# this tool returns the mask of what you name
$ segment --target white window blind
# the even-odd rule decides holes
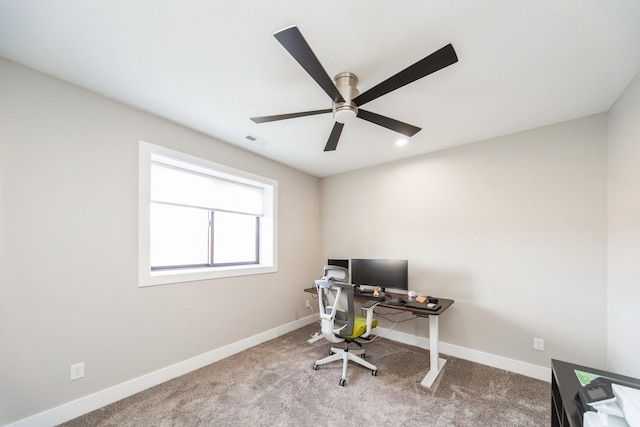
[[[161,163],[153,162],[151,166],[151,201],[176,205],[247,214],[258,216],[264,215],[264,192],[263,188],[237,182],[233,182],[220,178],[182,169]]]

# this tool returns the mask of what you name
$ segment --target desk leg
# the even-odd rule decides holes
[[[439,316],[429,316],[430,364],[430,369],[424,378],[421,382],[421,385],[429,389],[433,384],[441,371],[447,360],[439,358],[438,344],[439,340],[439,327],[438,322]]]

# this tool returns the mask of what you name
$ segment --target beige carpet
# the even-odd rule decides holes
[[[310,325],[278,338],[65,423],[65,427],[86,426],[351,426],[359,425],[384,426],[392,425],[417,426],[550,426],[550,387],[549,383],[444,355],[448,361],[431,391],[419,385],[428,368],[428,354],[426,350],[382,339],[366,344],[367,360],[377,365],[379,373],[376,378],[366,369],[356,365],[349,365],[346,387],[338,386],[341,373],[341,362],[322,366],[316,372],[312,368],[314,361],[328,355],[329,343],[323,339],[310,346],[306,341],[319,326]]]

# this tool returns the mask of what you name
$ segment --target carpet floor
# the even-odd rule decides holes
[[[506,371],[443,355],[447,362],[440,376],[429,390],[419,384],[428,369],[429,359],[427,350],[383,339],[364,344],[367,360],[378,366],[378,376],[373,376],[369,370],[354,364],[349,365],[346,386],[340,387],[341,361],[312,370],[313,362],[328,355],[330,344],[323,339],[311,345],[306,342],[319,325],[313,324],[302,328],[67,422],[63,427],[150,426],[352,426],[358,425],[379,426],[397,425],[415,426],[550,426],[550,384]]]

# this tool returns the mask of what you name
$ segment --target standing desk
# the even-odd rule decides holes
[[[455,301],[451,299],[438,298],[441,307],[437,310],[431,310],[391,305],[385,302],[389,300],[400,297],[406,299],[406,295],[400,294],[386,293],[385,297],[385,301],[380,301],[377,307],[382,307],[397,310],[410,312],[420,317],[427,317],[429,320],[429,339],[430,361],[430,368],[421,382],[421,385],[427,388],[431,387],[442,370],[446,360],[439,357],[439,352],[438,348],[439,340],[439,316],[449,308]],[[354,293],[354,301],[362,303],[370,300],[370,298],[360,297]],[[317,293],[316,287],[303,289],[307,292],[315,294]]]

